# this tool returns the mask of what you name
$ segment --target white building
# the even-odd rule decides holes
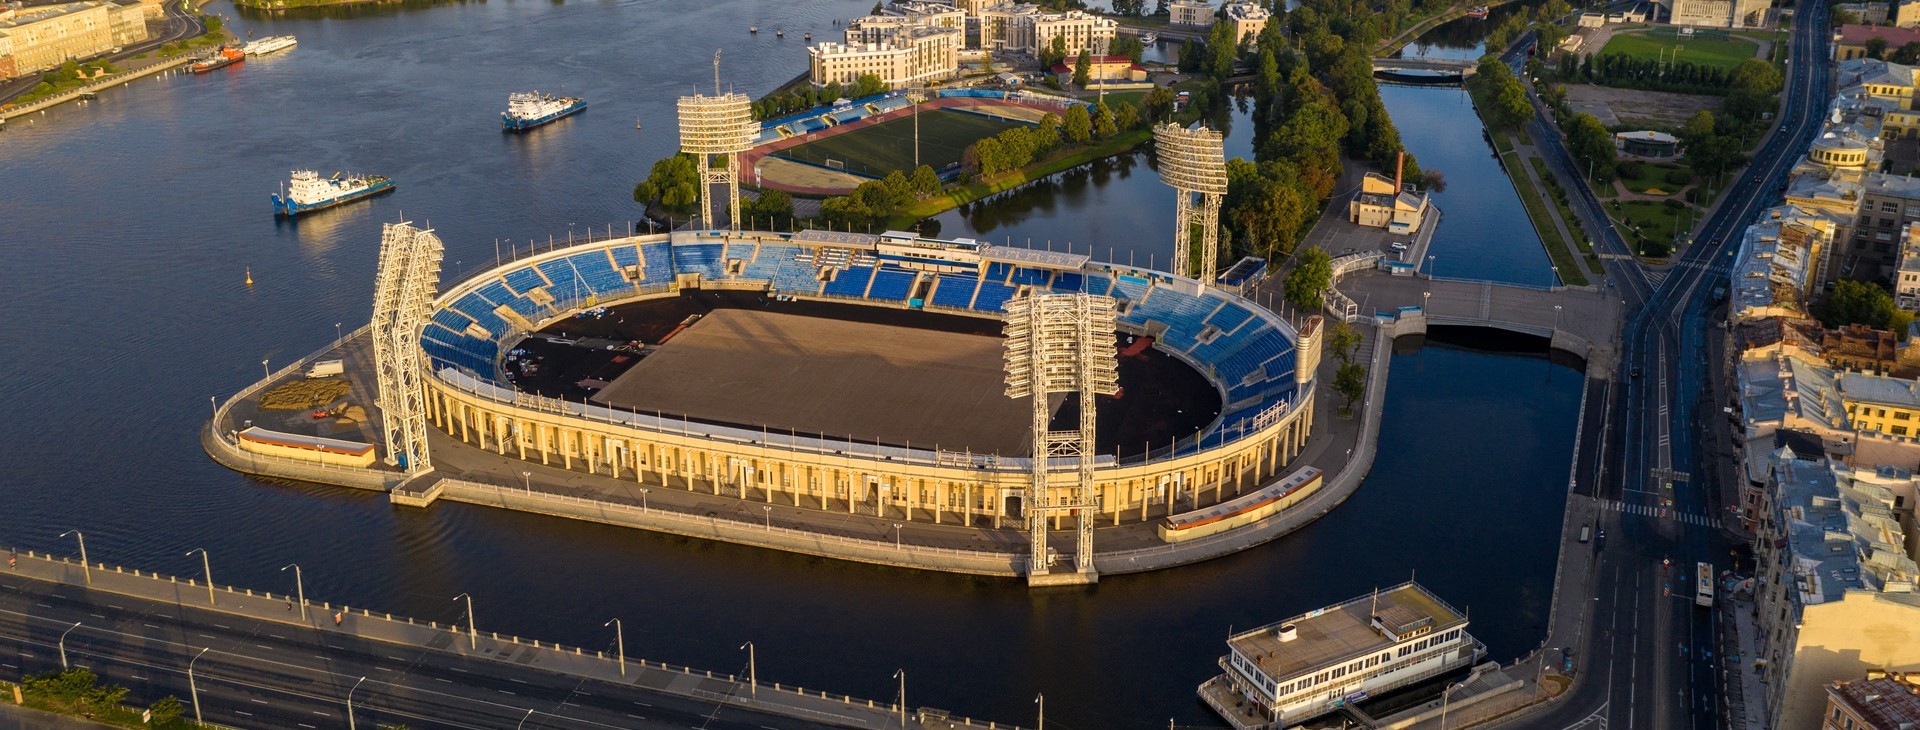
[[[1055,38],[1061,38],[1067,57],[1077,56],[1083,49],[1094,55],[1105,54],[1117,33],[1118,24],[1114,20],[1078,11],[1054,12],[1026,3],[1003,3],[982,9],[977,19],[981,46],[996,52],[1016,52],[1037,56],[1051,48]]]
[[[913,25],[896,28],[881,41],[861,43],[821,43],[809,48],[811,83],[817,86],[854,83],[862,76],[870,74],[877,76],[890,88],[899,88],[942,80],[953,76],[958,67],[958,53],[963,41],[963,32],[950,28]]]
[[[1173,0],[1168,6],[1171,25],[1185,27],[1209,27],[1215,20],[1215,8],[1209,0]]]
[[[1229,637],[1229,654],[1218,661],[1225,672],[1200,686],[1199,696],[1237,728],[1288,727],[1346,704],[1472,666],[1485,654],[1485,648],[1465,632],[1468,618],[1416,583],[1409,582]]]
[[[1225,6],[1224,10],[1225,22],[1232,23],[1237,43],[1243,45],[1251,42],[1263,31],[1270,19],[1271,13],[1264,7],[1256,3],[1248,2],[1235,2]]]

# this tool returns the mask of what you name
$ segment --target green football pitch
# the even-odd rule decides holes
[[[1758,46],[1749,40],[1730,38],[1685,38],[1675,35],[1653,36],[1638,34],[1617,34],[1612,37],[1602,49],[1601,54],[1624,54],[1635,58],[1651,60],[1661,59],[1687,61],[1697,64],[1731,70],[1743,60],[1756,57]]]
[[[776,156],[845,170],[852,173],[881,177],[894,170],[911,172],[914,166],[914,118],[909,115],[780,151]],[[960,160],[965,148],[976,141],[1021,124],[1015,121],[990,118],[976,114],[942,109],[919,113],[919,161],[938,170]]]

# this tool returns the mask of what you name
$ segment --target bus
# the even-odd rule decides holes
[[[1696,591],[1695,602],[1698,607],[1712,607],[1714,598],[1714,576],[1712,566],[1705,562],[1699,562],[1696,569]]]

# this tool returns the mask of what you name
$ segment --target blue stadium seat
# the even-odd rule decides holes
[[[498,337],[510,330],[505,321],[491,311],[493,306],[484,298],[473,294],[468,294],[454,301],[451,306],[469,317],[492,335]]]
[[[1014,270],[1011,283],[1018,285],[1028,285],[1038,287],[1045,287],[1050,280],[1053,272],[1049,270],[1022,267]]]
[[[531,267],[523,267],[506,272],[502,277],[515,293],[523,294],[536,288],[547,285],[547,281],[541,278],[539,274]]]
[[[681,274],[701,274],[704,279],[713,280],[724,279],[723,244],[715,243],[674,246],[672,252],[674,269]]]
[[[537,319],[541,310],[540,306],[525,298],[515,295],[500,283],[494,282],[482,286],[477,292],[496,305],[506,305],[523,316],[531,320]]]
[[[1017,293],[1017,288],[990,280],[982,282],[973,308],[981,311],[994,312],[1004,311],[1004,304]]]
[[[623,245],[609,249],[615,265],[622,268],[641,265],[640,256],[637,245]]]
[[[596,294],[603,295],[630,293],[633,287],[621,274],[614,269],[610,260],[600,249],[571,256],[568,260],[579,275],[582,282]]]
[[[1234,303],[1227,303],[1206,321],[1207,323],[1225,332],[1231,332],[1252,316],[1251,312]]]
[[[915,276],[914,272],[897,269],[882,269],[874,274],[873,284],[868,298],[878,300],[905,301],[911,291]]]
[[[847,297],[863,297],[874,272],[870,267],[857,266],[840,271],[834,280],[827,283],[822,293],[829,295]]]
[[[979,283],[978,279],[970,276],[940,275],[938,279],[938,285],[934,292],[931,303],[937,306],[960,308],[968,308],[971,304]]]
[[[591,288],[587,286],[566,258],[544,261],[538,265],[538,269],[552,284],[547,291],[555,300],[555,307],[559,309],[567,309],[588,298],[593,294]]]
[[[1005,283],[1013,268],[1010,264],[993,262],[988,264],[985,276],[985,280],[993,282]]]
[[[645,277],[638,283],[643,286],[662,286],[672,282],[675,273],[670,246],[666,241],[644,244],[640,248]]]
[[[1085,277],[1077,272],[1060,272],[1054,280],[1053,288],[1060,291],[1075,292],[1081,291],[1086,281]]]

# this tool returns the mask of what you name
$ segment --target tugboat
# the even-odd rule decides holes
[[[386,176],[337,173],[332,177],[322,180],[313,170],[296,170],[291,173],[290,193],[284,186],[281,193],[272,196],[277,216],[289,217],[342,204],[395,189],[395,182]]]
[[[576,97],[556,97],[533,91],[511,94],[509,98],[509,109],[502,113],[502,127],[504,131],[517,132],[529,130],[582,111],[588,106],[586,100]]]
[[[246,54],[242,49],[231,46],[224,46],[219,49],[205,54],[201,56],[188,67],[193,74],[205,73],[225,67],[244,62]]]
[[[250,42],[243,47],[243,51],[248,55],[265,55],[292,47],[297,44],[297,39],[290,35],[283,35],[269,37]]]

